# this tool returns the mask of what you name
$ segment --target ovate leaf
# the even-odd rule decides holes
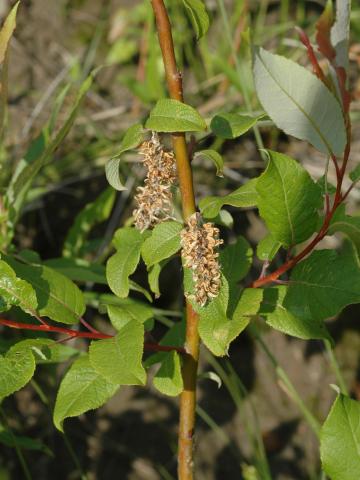
[[[252,261],[252,256],[253,254],[252,249],[247,241],[244,237],[240,236],[237,239],[236,243],[227,246],[220,252],[220,261],[222,272],[228,281],[229,282],[237,282],[246,276],[250,268]]]
[[[259,313],[265,318],[267,324],[273,328],[283,333],[306,340],[311,339],[327,339],[332,341],[322,319],[313,317],[306,315],[298,316],[291,311],[286,304],[286,296],[288,292],[288,287],[284,286],[266,288],[264,291],[263,302]]]
[[[114,255],[109,258],[106,265],[106,276],[111,289],[118,297],[127,297],[130,289],[129,276],[135,271],[140,259],[140,252],[144,237],[139,231],[134,228],[127,227],[117,230],[114,237],[113,242],[117,251]]]
[[[96,371],[111,382],[122,385],[144,385],[146,380],[146,374],[141,362],[143,353],[144,335],[144,325],[135,320],[124,325],[116,336],[107,340],[92,341],[89,350],[91,364]]]
[[[217,151],[209,149],[210,150],[203,150],[199,151],[194,154],[194,159],[197,158],[201,157],[209,160],[213,162],[216,168],[216,175],[220,177],[223,177],[223,173],[224,163],[223,159],[219,153]]]
[[[213,133],[217,136],[221,138],[228,139],[233,139],[239,137],[245,133],[256,124],[258,120],[262,118],[265,115],[260,115],[256,117],[252,117],[247,115],[232,113],[223,113],[214,116],[210,123],[210,127]]]
[[[36,293],[37,301],[37,310],[40,315],[46,316],[55,321],[67,324],[73,324],[78,323],[85,310],[85,303],[83,295],[79,288],[69,279],[51,268],[41,265],[26,265],[19,262],[10,257],[6,257],[6,260],[11,266],[19,277],[31,284]]]
[[[180,233],[183,227],[179,222],[173,221],[168,221],[158,224],[154,229],[150,237],[143,243],[141,251],[142,256],[147,266],[149,267],[166,259],[173,255],[180,250]]]
[[[344,254],[340,255],[336,252],[331,250],[319,250],[314,252],[307,258],[301,262],[293,269],[287,294],[284,300],[284,306],[300,319],[316,319],[320,320],[332,317],[338,314],[345,306],[360,302],[360,269],[352,254]]]
[[[233,192],[223,197],[209,196],[200,200],[199,205],[202,215],[206,218],[213,218],[217,216],[224,205],[230,205],[236,207],[251,207],[257,205],[258,195],[256,189],[256,185],[257,179],[253,179]]]
[[[335,97],[327,88],[322,81],[303,67],[290,60],[278,55],[273,54],[261,48],[255,48],[253,54],[255,86],[260,101],[267,113],[278,127],[288,134],[307,141],[320,151],[327,155],[334,154],[339,156],[343,153],[346,142],[346,131],[342,111],[339,103]]]
[[[107,305],[107,311],[111,322],[114,327],[119,330],[125,325],[130,322],[135,321],[143,323],[153,317],[153,311],[150,306],[130,298],[124,299],[118,299],[119,301],[114,305]]]
[[[120,146],[120,150],[117,155],[110,159],[106,165],[105,168],[106,177],[110,185],[116,190],[121,191],[126,190],[126,188],[123,184],[121,179],[119,170],[121,161],[122,160],[121,156],[124,152],[129,150],[134,149],[143,141],[143,126],[140,124],[136,124],[128,128],[128,129],[125,133],[122,141]]]
[[[148,268],[148,280],[151,291],[154,293],[156,298],[160,297],[160,292],[159,279],[161,272],[164,266],[168,263],[169,259],[165,259],[159,263],[157,263]]]
[[[322,197],[320,188],[311,178],[305,169],[293,159],[285,155],[271,151],[267,151],[270,159],[266,170],[258,179],[256,186],[258,194],[258,204],[260,215],[265,221],[274,239],[287,246],[298,244],[314,233],[318,223],[318,215],[317,210],[322,204]]]
[[[77,416],[89,411],[100,407],[115,394],[120,385],[112,383],[100,375],[91,365],[88,356],[83,356],[76,360],[67,372],[60,385],[56,400],[53,418],[55,426],[58,430],[63,431],[63,423],[64,419]]]
[[[320,433],[320,450],[322,466],[326,474],[333,480],[355,480],[359,477],[360,467],[360,403],[344,395],[339,394],[333,405]]]
[[[274,257],[280,248],[282,244],[277,240],[270,234],[268,234],[258,243],[256,252],[259,259],[263,261],[271,261]]]
[[[0,261],[0,311],[8,310],[12,306],[18,306],[28,313],[31,313],[35,311],[37,307],[37,299],[33,287],[27,282],[17,277],[15,272],[8,264],[1,260]]]
[[[217,356],[223,356],[227,354],[230,343],[245,329],[249,322],[251,317],[256,314],[259,308],[262,296],[262,289],[245,289],[243,292],[231,318],[228,317],[229,288],[226,280],[223,276],[220,294],[207,305],[199,310],[200,319],[199,322],[199,333],[202,340],[212,353]]]
[[[85,242],[90,231],[95,225],[105,221],[110,215],[115,199],[115,193],[112,189],[108,188],[93,202],[86,205],[84,209],[77,215],[73,224],[66,237],[63,250],[63,255],[66,257],[78,257],[81,248]]]
[[[30,348],[26,347],[19,347],[15,344],[6,354],[5,356],[0,356],[0,401],[4,398],[14,393],[26,385],[31,379],[35,371],[35,362],[33,354],[31,352]]]
[[[209,18],[205,6],[204,2],[201,0],[183,0],[184,5],[188,13],[190,19],[195,30],[197,39],[199,39],[206,34],[209,27]]]
[[[206,123],[197,111],[191,106],[174,99],[160,99],[150,113],[150,116],[146,123],[146,128],[159,132],[175,132],[198,131],[202,131],[206,129]]]
[[[175,350],[171,352],[167,352],[162,359],[160,368],[155,375],[153,382],[155,388],[165,395],[173,396],[177,396],[182,392],[183,388],[183,381],[181,373],[181,364],[180,360],[179,355]]]
[[[120,177],[120,171],[119,173],[121,158],[117,157],[109,160],[105,166],[105,170],[106,178],[108,182],[114,189],[118,191],[123,191],[128,189],[124,186],[122,181]]]
[[[121,142],[119,155],[124,151],[137,148],[143,140],[143,126],[140,124],[134,124],[127,129],[124,134],[123,138]]]

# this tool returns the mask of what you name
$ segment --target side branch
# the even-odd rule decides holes
[[[0,318],[0,324],[12,328],[26,330],[47,332],[54,333],[58,333],[66,335],[69,339],[72,338],[101,339],[108,339],[113,338],[113,335],[109,335],[99,332],[81,332],[66,328],[54,326],[46,324],[38,325],[23,323]],[[144,343],[144,349],[150,351],[163,352],[176,351],[181,354],[186,354],[185,349],[181,347],[177,347],[160,345],[155,343]]]

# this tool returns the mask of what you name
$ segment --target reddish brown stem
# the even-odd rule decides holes
[[[186,310],[186,348],[187,354],[184,361],[183,370],[184,389],[180,398],[180,417],[178,447],[178,479],[183,480],[193,480],[193,454],[194,444],[193,439],[195,424],[196,386],[199,351],[198,316],[193,310],[191,306],[187,301]],[[183,102],[182,76],[177,68],[170,22],[167,13],[163,0],[150,0],[154,11],[169,93],[171,98]],[[188,219],[196,210],[191,167],[184,133],[173,133],[172,138],[177,166],[177,170],[181,194],[184,221]]]
[[[81,332],[66,328],[54,326],[46,324],[37,325],[18,322],[0,318],[0,324],[11,328],[24,330],[39,331],[53,333],[58,333],[63,334],[70,338],[74,338],[101,339],[108,339],[113,338],[113,335],[110,335],[99,332]],[[160,345],[155,343],[144,343],[144,349],[150,351],[163,352],[176,351],[181,354],[186,354],[185,349],[181,347],[177,347]]]
[[[295,27],[295,28],[299,35],[301,42],[303,43],[307,50],[308,57],[312,65],[315,75],[326,85],[328,85],[328,82],[322,69],[319,64],[312,46],[310,41],[307,35],[301,28],[297,27]]]

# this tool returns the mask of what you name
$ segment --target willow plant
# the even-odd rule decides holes
[[[50,122],[28,150],[33,153],[20,161],[1,198],[1,213],[0,308],[5,313],[0,319],[1,326],[48,334],[37,338],[22,338],[1,356],[0,398],[4,399],[26,385],[31,380],[38,364],[71,361],[59,387],[53,415],[55,427],[63,432],[64,420],[100,407],[124,385],[146,385],[148,371],[153,372],[153,387],[165,395],[179,396],[178,477],[182,480],[194,479],[194,449],[196,396],[200,342],[215,356],[228,356],[230,344],[257,319],[285,334],[306,340],[319,339],[334,344],[324,321],[338,315],[345,306],[360,302],[359,236],[360,218],[346,213],[346,199],[360,177],[359,165],[349,173],[347,169],[351,143],[350,95],[348,77],[348,55],[350,0],[338,1],[336,12],[329,1],[316,26],[317,52],[305,32],[298,30],[312,70],[255,45],[250,45],[256,93],[264,111],[256,117],[231,108],[205,121],[196,109],[184,102],[182,79],[176,60],[171,25],[163,0],[151,0],[170,98],[159,98],[144,124],[136,123],[125,132],[118,155],[107,162],[106,175],[111,187],[77,216],[66,239],[62,258],[43,262],[35,252],[18,251],[13,243],[14,228],[21,214],[30,186],[42,168],[52,160],[54,152],[67,135],[83,98],[92,85],[92,76],[86,78],[66,122],[55,132]],[[196,204],[191,162],[193,155],[212,159],[220,175],[223,169],[223,157],[215,150],[199,150],[197,141],[209,132],[214,137],[232,141],[255,127],[257,139],[265,115],[280,130],[311,145],[327,158],[325,175],[317,182],[297,160],[276,151],[262,150],[266,163],[264,172],[225,196],[204,197]],[[357,480],[360,472],[360,403],[339,392],[320,432],[322,469],[334,480]],[[115,232],[112,242],[114,251],[102,262],[86,263],[79,248],[90,217],[99,211],[105,219],[113,206],[115,190],[124,190],[120,174],[122,158],[130,150],[136,151],[146,173],[144,181],[136,190],[132,218]],[[182,262],[184,301],[183,320],[173,324],[159,342],[153,341],[150,333],[154,326],[153,296],[160,297],[159,276],[170,260],[178,261],[179,253]],[[256,247],[256,255],[263,263],[258,278],[247,284],[241,283],[251,268],[253,252],[245,238],[239,236],[235,243],[225,245],[218,229],[224,205],[257,209],[269,232]],[[184,12],[190,18],[197,38],[206,35],[210,21],[202,0],[183,0]],[[0,61],[7,61],[7,45],[15,27],[16,5],[4,24],[0,37]],[[85,309],[97,309],[109,319],[113,333],[103,333],[84,319]],[[320,244],[322,239],[339,232],[345,234],[351,241],[341,254]],[[130,279],[141,261],[146,265],[150,292]],[[107,285],[108,290],[102,293],[81,290],[78,285],[85,281]],[[65,346],[66,339],[89,339],[87,352]],[[327,176],[331,164],[336,174],[336,185],[329,184]],[[177,188],[181,197],[182,219],[176,211]],[[128,296],[135,290],[144,296],[144,302]],[[173,149],[165,148],[167,135],[171,135]],[[274,268],[274,259],[285,258],[285,262]],[[19,321],[16,316],[19,308],[27,320]],[[194,137],[191,147],[186,143],[189,131]],[[60,334],[60,342],[49,337]]]

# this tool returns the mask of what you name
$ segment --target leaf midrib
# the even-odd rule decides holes
[[[317,125],[304,109],[301,106],[282,86],[273,75],[267,67],[262,59],[260,55],[257,55],[265,69],[274,82],[280,89],[296,106],[303,114],[308,120],[327,148],[330,155],[334,155],[334,154],[330,146]]]

